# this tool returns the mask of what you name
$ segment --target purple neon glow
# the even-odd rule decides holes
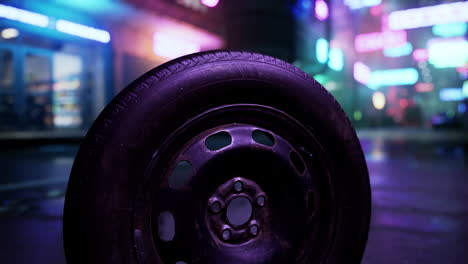
[[[217,6],[219,2],[219,0],[201,0],[201,3],[206,6],[209,7],[211,7],[212,8]]]
[[[396,30],[417,28],[436,25],[439,24],[445,24],[459,22],[464,22],[468,21],[468,2],[454,2],[456,3],[451,3],[419,8],[410,9],[392,12],[389,16],[389,28],[392,30]]]
[[[361,62],[356,62],[355,64],[354,62],[353,72],[353,76],[355,80],[363,84],[368,84],[370,80],[372,72],[371,72],[370,68],[363,63]]]
[[[318,20],[322,21],[326,20],[329,16],[329,8],[327,4],[324,0],[316,0],[315,5],[315,15]]]
[[[407,41],[407,32],[403,30],[398,31],[394,31],[376,32],[364,34],[357,35],[355,39],[355,50],[358,52],[369,52],[379,50],[386,48],[391,48],[398,47],[404,45]]]

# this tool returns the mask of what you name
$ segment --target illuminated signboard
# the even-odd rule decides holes
[[[462,36],[466,34],[467,32],[467,27],[468,29],[467,23],[463,22],[459,23],[455,23],[445,24],[436,25],[432,27],[432,31],[434,35],[442,37],[451,37]]]
[[[413,68],[404,68],[400,69],[395,69],[385,70],[373,71],[368,85],[371,89],[377,89],[378,87],[385,86],[408,85],[412,85],[416,83],[419,78],[419,74],[417,70]]]
[[[49,24],[49,19],[47,16],[25,10],[12,7],[3,5],[0,4],[0,17],[32,25],[42,27],[47,27]]]
[[[344,0],[345,5],[346,5],[351,9],[358,9],[366,7],[370,7],[378,5],[383,1],[381,0]]]
[[[104,43],[108,43],[110,40],[110,35],[107,31],[76,23],[65,20],[59,19],[54,23],[56,24],[49,25],[51,19],[44,15],[32,12],[25,10],[3,5],[0,5],[0,17],[32,25],[41,27],[55,29],[60,32],[84,38],[97,41]]]
[[[468,80],[467,80],[465,81],[464,81],[463,85],[462,92],[465,98],[468,98]]]
[[[407,32],[402,30],[400,31],[393,31],[377,32],[362,34],[357,35],[355,39],[355,50],[358,52],[369,52],[379,50],[386,48],[398,47],[403,45],[407,43]]]
[[[391,12],[388,19],[389,28],[392,30],[397,30],[417,28],[436,25],[439,24],[445,24],[459,22],[464,22],[468,21],[468,2],[454,2],[456,3],[451,3],[419,8]]]
[[[104,43],[108,43],[110,40],[110,35],[107,31],[79,24],[64,20],[56,20],[56,29],[61,32],[80,37],[97,41]]]
[[[449,68],[462,66],[468,62],[468,42],[463,38],[442,38],[440,39],[433,39],[428,42],[428,46],[429,62],[436,68]]]
[[[387,57],[397,57],[406,56],[411,54],[413,50],[413,47],[411,43],[407,43],[399,47],[389,48],[387,48],[383,50],[383,54]]]

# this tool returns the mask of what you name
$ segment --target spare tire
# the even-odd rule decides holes
[[[334,98],[315,80],[299,69],[283,61],[267,56],[250,52],[209,51],[178,58],[155,68],[133,82],[115,97],[99,116],[87,134],[76,157],[69,181],[64,210],[64,244],[67,263],[225,263],[360,263],[366,244],[370,218],[370,189],[367,168],[360,144],[350,121]]]

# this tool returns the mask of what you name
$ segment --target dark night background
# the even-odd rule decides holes
[[[146,71],[171,59],[198,51],[224,48],[262,52],[288,61],[311,75],[336,97],[355,126],[368,162],[373,198],[373,214],[369,239],[363,263],[406,264],[466,263],[468,252],[468,46],[467,38],[468,2],[443,0],[175,0],[30,0],[0,0],[0,263],[65,263],[62,245],[61,221],[65,191],[74,156],[87,129],[108,101],[129,83]]]

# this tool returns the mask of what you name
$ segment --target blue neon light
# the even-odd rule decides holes
[[[64,20],[56,20],[56,29],[61,32],[89,39],[98,41],[104,43],[108,43],[110,40],[110,35],[107,31],[79,24]]]
[[[402,46],[393,48],[387,48],[383,50],[383,54],[387,57],[398,57],[407,56],[411,54],[413,50],[413,47],[411,43],[408,42]]]
[[[463,94],[463,92],[461,88],[442,88],[441,90],[440,88],[439,96],[442,101],[461,101],[465,98]]]
[[[329,50],[329,45],[328,41],[323,38],[319,38],[316,43],[316,57],[318,62],[323,64],[327,62]]]
[[[49,24],[49,19],[47,16],[40,14],[21,9],[9,6],[3,5],[0,4],[0,17],[32,25],[42,27],[47,27]]]
[[[336,71],[340,71],[343,70],[344,64],[344,55],[342,50],[337,48],[332,48],[330,51],[330,56],[328,64],[328,66],[332,69]]]
[[[0,18],[4,18],[44,28],[48,27],[54,30],[54,25],[56,30],[64,33],[88,39],[93,40],[104,43],[108,43],[111,38],[110,34],[107,31],[76,23],[65,20],[59,19],[53,24],[49,26],[51,19],[47,16],[40,14],[17,8],[0,4]]]
[[[372,72],[369,84],[368,84],[371,89],[376,89],[382,86],[410,85],[415,84],[419,78],[419,74],[417,70],[413,68],[404,68],[400,69],[396,69],[384,70],[376,71]]]

